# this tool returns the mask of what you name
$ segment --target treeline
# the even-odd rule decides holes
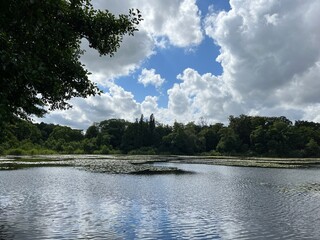
[[[205,123],[197,124],[193,122],[186,124],[176,122],[171,126],[158,123],[152,115],[148,118],[141,117],[134,122],[130,122],[120,119],[111,119],[96,123],[89,127],[85,132],[65,126],[44,123],[36,124],[18,119],[7,125],[0,137],[0,154],[52,154],[57,153],[72,154],[180,154],[193,155],[197,154],[216,155],[234,155],[280,157],[320,157],[320,124],[306,121],[297,121],[293,123],[285,117],[269,117],[241,115],[237,117],[230,116],[228,127],[221,123],[209,125]]]

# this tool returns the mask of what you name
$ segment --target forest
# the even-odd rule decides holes
[[[109,119],[93,124],[84,131],[80,129],[75,129],[65,126],[43,123],[33,123],[29,121],[18,119],[13,120],[5,126],[4,130],[0,137],[0,155],[15,155],[56,154],[168,154],[191,155],[223,155],[246,156],[281,157],[320,157],[320,123],[305,121],[297,121],[293,123],[284,116],[278,117],[249,116],[245,115],[230,116],[228,126],[221,123],[208,124],[204,121],[198,124],[191,122],[186,124],[175,122],[172,126],[158,123],[153,114],[146,119],[143,115],[134,122],[130,122],[122,119]]]

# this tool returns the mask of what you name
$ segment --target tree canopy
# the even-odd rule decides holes
[[[89,80],[89,73],[79,59],[83,52],[80,46],[82,39],[87,39],[90,47],[94,48],[102,55],[112,56],[118,49],[125,34],[133,35],[137,29],[137,25],[142,19],[139,10],[130,9],[128,14],[116,16],[106,10],[95,10],[88,0],[30,0],[26,1],[16,0],[1,1],[0,14],[0,74],[1,78],[0,87],[0,123],[14,116],[27,119],[30,115],[43,116],[48,110],[65,109],[71,107],[67,101],[73,97],[85,97],[102,93],[97,86]]]
[[[48,153],[63,153],[72,154],[76,153],[101,154],[115,153],[142,154],[181,154],[192,155],[196,154],[215,155],[257,156],[272,157],[320,157],[320,123],[301,121],[293,123],[284,117],[266,117],[241,115],[237,117],[230,116],[228,127],[221,123],[210,125],[198,125],[192,122],[185,124],[176,122],[171,126],[162,124],[156,121],[153,114],[148,118],[141,117],[134,122],[129,122],[122,119],[110,119],[95,123],[87,129],[85,135],[81,130],[68,127],[44,123],[34,124],[24,120],[18,120],[12,124],[8,124],[5,132],[0,139],[0,154],[25,154]]]

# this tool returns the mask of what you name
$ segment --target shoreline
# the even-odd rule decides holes
[[[154,166],[153,163],[159,162],[176,163],[197,164],[220,165],[225,166],[248,167],[275,168],[284,168],[288,169],[305,168],[320,168],[320,158],[269,158],[247,157],[210,156],[200,156],[164,155],[35,155],[33,156],[0,156],[0,170],[14,170],[35,167],[74,167],[93,172],[109,173],[114,174],[179,174],[190,173],[175,167]]]

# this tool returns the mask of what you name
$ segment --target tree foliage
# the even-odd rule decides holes
[[[68,127],[45,123],[35,124],[19,119],[7,125],[5,130],[0,139],[0,154],[13,153],[30,153],[41,152],[73,153],[106,154],[110,153],[149,154],[184,154],[188,155],[199,154],[213,154],[255,156],[280,157],[320,157],[320,124],[311,122],[305,122],[298,121],[294,124],[285,117],[268,117],[239,115],[239,117],[230,116],[230,122],[228,126],[218,123],[211,125],[198,125],[192,122],[185,124],[176,122],[171,126],[161,124],[156,121],[153,114],[147,119],[142,115],[133,122],[129,122],[122,119],[109,119],[92,125],[84,132]]]
[[[89,80],[88,72],[80,61],[80,57],[83,52],[80,45],[82,39],[87,39],[90,47],[95,48],[102,55],[113,55],[119,47],[124,34],[132,35],[137,30],[136,26],[142,19],[139,10],[130,9],[129,14],[116,17],[107,10],[95,10],[88,0],[30,0],[26,1],[16,0],[1,1],[0,12],[0,74],[1,78],[0,87],[0,122],[7,121],[14,115],[25,119],[32,114],[41,116],[49,110],[64,109],[71,107],[67,101],[73,97],[84,97],[101,93],[94,83]]]

